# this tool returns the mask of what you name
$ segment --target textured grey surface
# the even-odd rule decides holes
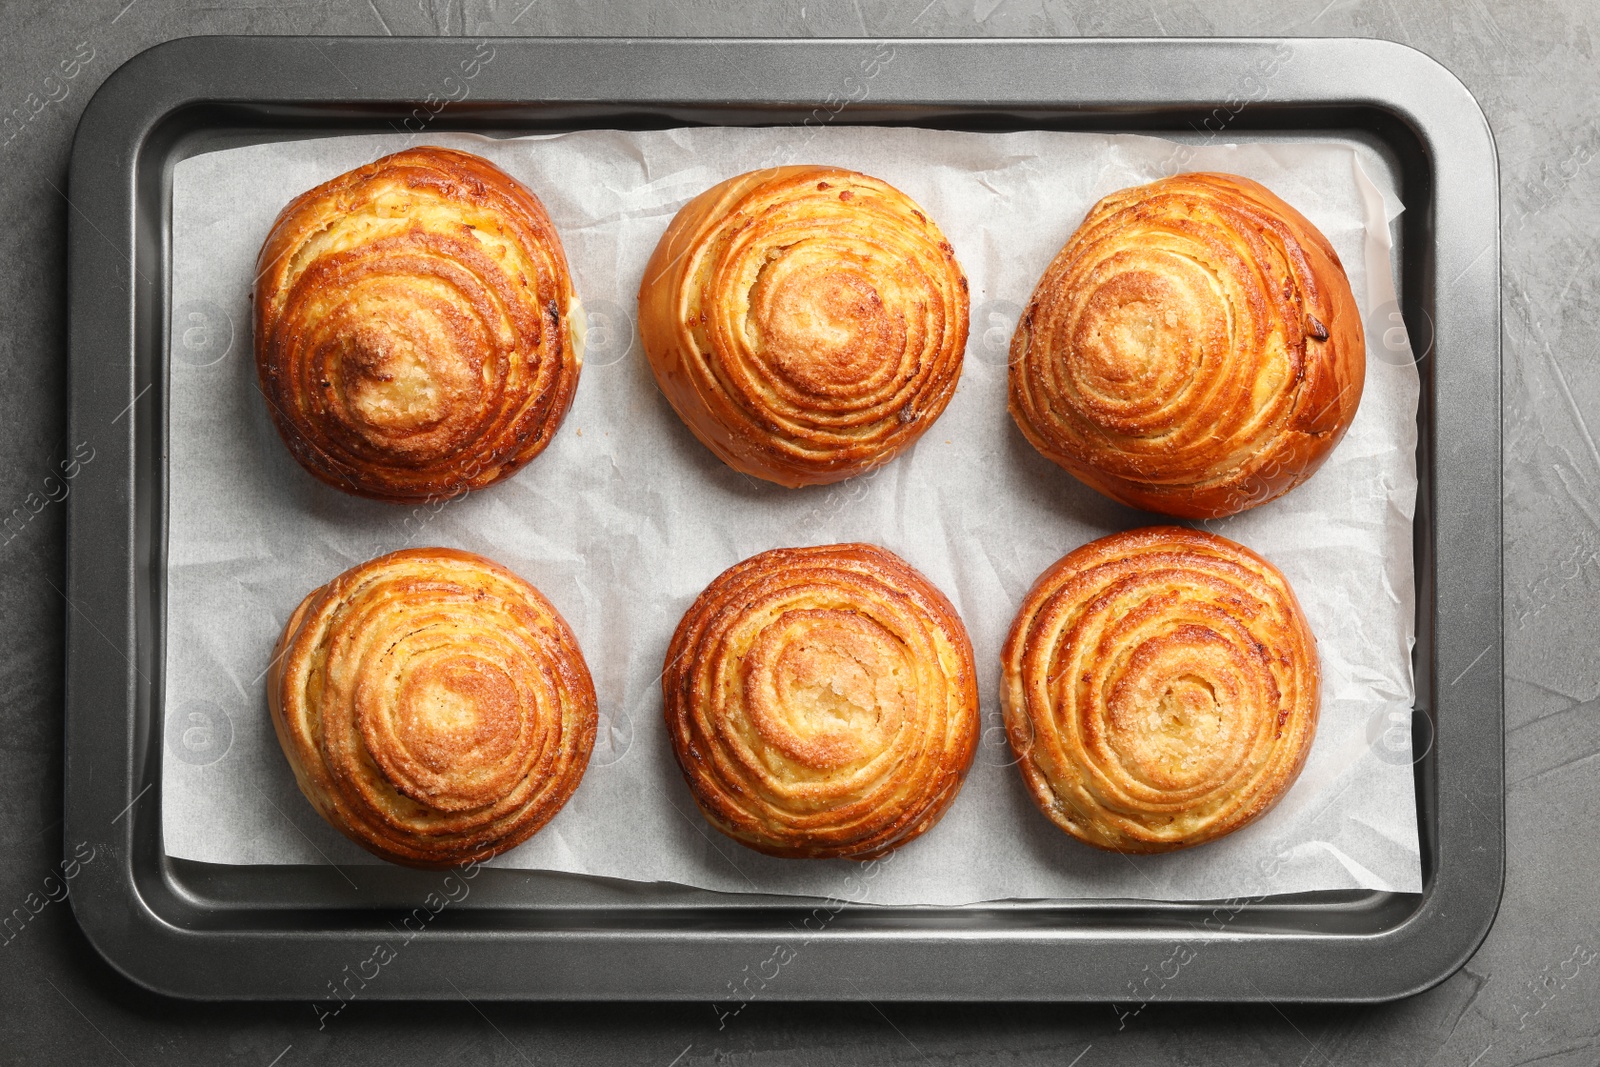
[[[1600,292],[1594,216],[1600,194],[1600,83],[1593,64],[1600,10],[1586,0],[1504,3],[1475,0],[1250,2],[1211,10],[1183,0],[1111,5],[1030,0],[814,0],[768,4],[429,0],[188,4],[159,0],[56,4],[33,0],[0,5],[0,103],[15,116],[0,139],[0,442],[0,512],[37,515],[0,535],[0,856],[0,914],[31,904],[39,913],[0,943],[0,1061],[11,1063],[651,1063],[1001,1062],[1051,1065],[1241,1063],[1580,1065],[1600,1064],[1600,782],[1600,672],[1593,649],[1600,598],[1600,454],[1590,427],[1600,420]],[[1504,230],[1508,873],[1501,916],[1484,946],[1460,973],[1431,992],[1398,1004],[1369,1008],[1153,1006],[1120,1024],[1111,1007],[750,1006],[722,1022],[710,1006],[353,1005],[321,1030],[308,1004],[195,1006],[144,995],[108,970],[78,932],[67,903],[42,903],[60,858],[62,556],[59,484],[46,481],[74,451],[64,429],[64,169],[74,123],[89,93],[124,59],[156,42],[188,33],[274,33],[762,35],[1354,35],[1387,37],[1426,50],[1460,76],[1483,104],[1500,146]]]

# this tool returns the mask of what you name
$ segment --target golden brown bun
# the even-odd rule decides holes
[[[956,795],[973,758],[978,730],[977,696],[970,640],[952,606],[924,577],[894,554],[867,543],[770,550],[739,563],[713,581],[684,616],[669,647],[662,681],[667,729],[686,781],[705,817],[723,833],[752,848],[776,856],[872,858],[891,851],[934,826]]]
[[[437,500],[490,484],[515,472],[547,446],[573,399],[582,359],[574,341],[575,296],[561,244],[538,198],[522,184],[480,157],[435,146],[400,152],[346,173],[298,197],[283,210],[260,252],[254,301],[257,374],[272,419],[295,459],[315,477],[348,493],[388,501]]]
[[[1047,269],[1022,316],[1011,348],[1010,413],[1039,452],[1106,496],[1138,508],[1194,519],[1226,516],[1274,499],[1311,477],[1349,427],[1361,398],[1365,369],[1363,329],[1349,283],[1330,243],[1304,216],[1255,181],[1224,174],[1191,173],[1115,193],[1098,203]]]
[[[822,166],[788,166],[747,173],[713,187],[689,202],[668,226],[646,270],[639,297],[641,340],[663,394],[698,439],[736,470],[790,487],[835,482],[887,462],[917,439],[943,413],[959,378],[968,329],[968,285],[941,231],[911,199],[882,181],[852,171]]]
[[[1044,573],[1024,600],[1002,654],[1002,700],[1010,740],[1029,790],[1042,811],[1060,828],[1090,845],[1121,852],[1154,853],[1194,846],[1229,834],[1268,810],[1296,780],[1310,751],[1319,709],[1319,667],[1314,637],[1286,580],[1271,564],[1234,541],[1178,527],[1150,527],[1102,538],[1073,551]]]
[[[534,587],[494,562],[462,551],[430,547],[395,552],[354,567],[306,597],[285,626],[268,673],[268,702],[279,740],[305,796],[330,824],[376,855],[410,867],[441,868],[486,859],[528,839],[557,813],[580,782],[593,746],[597,719],[595,691],[575,637],[559,614]]]

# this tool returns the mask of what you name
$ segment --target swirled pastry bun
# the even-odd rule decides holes
[[[354,567],[307,596],[287,622],[268,672],[268,701],[278,738],[304,795],[329,823],[374,854],[409,867],[440,868],[486,859],[528,839],[560,810],[580,782],[593,746],[597,719],[595,691],[574,635],[554,608],[535,588],[498,564],[466,552],[431,547],[395,552]]]
[[[1287,580],[1268,562],[1234,541],[1177,527],[1150,527],[1105,537],[1073,551],[1041,575],[1020,609],[1002,653],[1002,699],[1009,738],[1028,788],[1044,814],[1061,829],[1090,845],[1121,852],[1156,853],[1197,845],[1229,834],[1266,812],[1294,783],[1310,751],[1319,709],[1319,667],[1315,641]]]
[[[515,472],[547,446],[572,402],[580,368],[578,309],[562,246],[541,202],[527,187],[479,156],[443,148],[421,147],[394,154],[338,177],[296,198],[280,214],[260,253],[254,303],[257,371],[268,411],[291,454],[309,473],[332,486],[363,497],[392,501],[436,500],[488,485]]]
[[[1365,370],[1363,330],[1348,281],[1332,245],[1298,212],[1254,180],[1222,174],[1192,173],[1117,192],[1099,202],[1049,266],[1020,319],[1011,348],[1010,410],[1021,431],[1041,453],[1096,490],[1130,506],[1186,518],[1220,518],[1274,499],[1311,477],[1349,427],[1361,398]]]
[[[691,200],[671,222],[646,269],[639,297],[641,341],[664,396],[698,439],[735,470],[790,487],[835,482],[885,463],[914,442],[945,410],[960,374],[968,327],[968,284],[942,231],[909,197],[876,178],[829,166],[788,166],[752,172],[727,180]]]
[[[756,850],[776,856],[872,858],[887,853],[930,829],[953,801],[970,766],[979,729],[971,643],[951,604],[924,577],[894,554],[871,544],[774,549],[736,564],[711,583],[683,617],[668,650],[662,681],[668,735],[688,786],[705,817],[723,833]]]

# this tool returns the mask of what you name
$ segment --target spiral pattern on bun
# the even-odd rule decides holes
[[[1092,846],[1123,852],[1154,853],[1187,847],[1225,836],[1263,814],[1291,787],[1309,754],[1318,715],[1320,678],[1315,640],[1288,583],[1271,564],[1238,544],[1211,534],[1174,527],[1150,527],[1106,537],[1076,549],[1045,572],[1027,595],[1003,651],[1002,699],[1009,737],[1030,792],[1045,815],[1061,829]]]
[[[581,319],[561,243],[539,199],[521,183],[480,157],[435,146],[399,152],[332,179],[297,198],[283,210],[260,253],[254,299],[257,371],[269,413],[294,458],[317,479],[353,494],[388,501],[436,500],[488,485],[515,472],[547,446],[572,402],[581,364]]]
[[[597,719],[595,691],[575,637],[559,614],[535,588],[498,564],[470,553],[432,547],[391,553],[350,569],[303,600],[282,631],[268,675],[268,704],[279,739],[304,795],[330,824],[376,855],[410,867],[441,868],[487,858],[527,840],[560,810],[580,782],[593,746]]]
[[[953,800],[971,763],[978,733],[977,696],[970,641],[951,604],[926,579],[892,552],[864,543],[770,550],[739,563],[714,580],[684,616],[669,646],[662,683],[669,736],[686,781],[706,818],[722,832],[752,848],[776,856],[870,858],[889,852],[931,828]]]
[[[640,337],[663,394],[695,435],[720,458],[741,472],[792,487],[838,481],[886,462],[915,441],[943,413],[959,378],[968,329],[968,285],[942,232],[911,199],[879,179],[829,166],[788,166],[747,173],[711,188],[688,203],[670,224],[647,267],[640,294]]]
[[[1257,182],[1229,175],[1194,172],[1115,193],[1098,202],[1044,274],[1020,320],[1011,347],[1010,410],[1021,431],[1040,452],[1094,489],[1134,507],[1192,519],[1229,515],[1274,499],[1310,477],[1347,430],[1359,405],[1365,373],[1363,330],[1347,278],[1329,241],[1298,212]]]

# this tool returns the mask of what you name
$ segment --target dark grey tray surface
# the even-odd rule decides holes
[[[324,999],[376,965],[385,973],[362,997],[785,999],[1157,1000],[1161,999],[1380,1000],[1411,994],[1449,976],[1484,938],[1499,901],[1504,858],[1501,665],[1498,192],[1493,142],[1479,108],[1456,78],[1416,51],[1372,40],[763,41],[487,40],[209,37],[175,41],[137,56],[107,80],[82,117],[70,164],[69,301],[70,417],[75,441],[91,426],[107,444],[75,480],[68,515],[68,622],[65,840],[98,842],[112,860],[85,865],[71,893],[79,923],[108,961],[139,983],[178,996]],[[820,934],[800,933],[811,904],[530,872],[480,871],[465,897],[437,908],[443,875],[363,867],[357,888],[334,868],[218,867],[172,860],[161,849],[160,796],[169,178],[178,158],[228,144],[390,128],[421,115],[430,129],[513,133],[598,126],[641,128],[691,124],[897,123],[971,129],[1129,129],[1196,137],[1356,136],[1381,149],[1402,175],[1402,308],[1415,337],[1430,337],[1419,418],[1417,737],[1432,739],[1416,769],[1425,886],[1423,894],[1324,893],[1230,905],[1226,924],[1206,923],[1216,904],[1046,900],[960,908],[842,908]],[[448,78],[485,46],[495,49],[464,97],[439,108]],[[834,114],[840,95],[874,55],[881,58],[869,94]],[[396,932],[417,907],[429,916],[416,937]]]

